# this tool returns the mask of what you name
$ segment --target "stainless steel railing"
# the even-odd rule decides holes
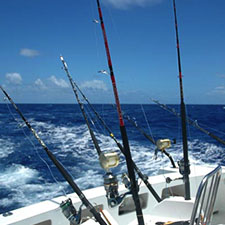
[[[201,182],[197,192],[192,214],[190,222],[190,225],[210,225],[211,220],[212,218],[213,210],[218,190],[220,180],[222,172],[222,170],[221,166],[217,166],[214,170],[205,176]]]

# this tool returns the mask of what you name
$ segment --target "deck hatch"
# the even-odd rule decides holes
[[[52,225],[52,224],[51,220],[47,220],[36,224],[33,225]]]
[[[118,214],[121,215],[122,215],[135,211],[135,206],[132,196],[128,196],[130,197],[126,197],[123,201],[119,207],[119,211]],[[147,207],[148,197],[148,193],[141,193],[143,194],[139,194],[140,204],[141,204],[141,208],[144,209]]]

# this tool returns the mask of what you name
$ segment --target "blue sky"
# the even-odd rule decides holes
[[[92,103],[109,103],[114,102],[110,78],[106,75],[98,74],[98,70],[108,70],[100,25],[92,22],[98,18],[95,0],[66,0],[62,1],[38,0],[9,0],[1,2],[0,15],[1,39],[0,66],[0,83],[17,103],[71,103],[75,102],[73,93],[62,67],[59,57],[61,53],[68,64],[71,75],[87,96]],[[111,52],[115,75],[121,102],[126,103],[151,103],[149,97],[157,99],[164,103],[179,103],[179,89],[174,22],[172,0],[102,0],[102,9]],[[177,0],[177,12],[179,28],[185,102],[189,104],[225,104],[225,0]],[[4,102],[2,93],[0,103]]]

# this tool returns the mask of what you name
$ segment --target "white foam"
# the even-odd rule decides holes
[[[195,163],[201,165],[208,165],[217,163],[218,164],[223,160],[224,156],[224,149],[221,147],[211,143],[205,142],[201,142],[200,140],[196,139],[194,139],[190,144],[192,151],[191,150],[191,155],[194,159]],[[207,164],[206,162],[207,160]]]
[[[63,194],[62,189],[66,188],[66,183],[60,183],[60,185],[55,183],[54,184],[50,183],[47,183],[43,184],[24,184],[23,186],[19,186],[11,189],[11,192],[8,197],[2,198],[0,202],[0,206],[7,207],[15,205],[15,204],[20,206],[20,207],[36,203],[47,199],[51,199],[55,197]]]
[[[5,158],[7,157],[12,153],[13,153],[14,144],[7,139],[0,139],[0,160],[1,158]]]
[[[88,170],[83,172],[84,176],[79,177],[81,178],[76,179],[76,181],[79,187],[81,187],[82,190],[84,190],[91,187],[95,187],[103,185],[103,177],[102,175],[97,173],[97,171],[92,170]]]
[[[38,176],[38,172],[36,170],[32,169],[29,168],[22,165],[14,164],[9,168],[4,171],[1,171],[0,176],[0,185],[8,187],[15,187],[21,185],[23,185],[27,183],[33,179]]]
[[[86,127],[86,125],[76,126],[69,126],[71,127],[63,126],[56,126],[53,124],[51,124],[43,122],[33,121],[33,125],[38,128],[36,128],[41,138],[46,139],[46,142],[52,144],[57,144],[57,148],[59,148],[64,152],[66,152],[73,151],[74,147],[77,147],[82,148],[84,144],[85,145],[87,144],[88,138],[88,131]]]
[[[48,143],[54,144],[60,151],[52,149],[59,157],[66,157],[68,153],[76,159],[80,158],[80,161],[69,170],[79,186],[83,190],[87,188],[99,186],[103,184],[103,178],[102,176],[104,173],[99,164],[98,157],[86,125],[74,126],[58,126],[45,122],[40,122],[32,120],[32,123],[40,136]],[[33,169],[20,165],[15,164],[0,173],[0,187],[8,188],[8,190],[12,190],[12,194],[8,197],[1,199],[0,204],[4,206],[10,205],[16,202],[22,206],[43,200],[52,198],[62,193],[61,190],[67,186],[66,182],[54,183],[45,183],[44,179],[42,184],[31,184],[34,179],[41,179],[39,172]],[[171,166],[170,160],[159,152],[157,161],[153,159],[155,151],[155,147],[152,143],[147,144],[143,144],[139,142],[130,140],[130,145],[131,153],[134,161],[143,173],[149,175],[155,174],[158,170]],[[205,164],[204,159],[210,158],[216,161],[222,152],[222,149],[215,145],[207,143],[201,143],[198,139],[189,142],[190,156],[190,163],[199,164]],[[96,134],[100,147],[104,151],[109,151],[113,150],[120,151],[115,143],[108,135],[100,134]],[[176,162],[183,157],[182,143],[180,141],[167,150]],[[7,151],[0,147],[0,157],[6,157],[13,152],[13,144],[9,141],[6,145]],[[124,157],[121,153],[121,163],[116,169],[118,174],[120,174],[127,171]],[[4,144],[5,140],[0,139],[0,146]],[[123,141],[117,140],[121,143]]]
[[[0,171],[0,188],[5,189],[10,194],[6,197],[1,199],[0,206],[7,207],[15,205],[23,206],[35,203],[43,200],[50,199],[58,195],[62,195],[63,194],[62,190],[67,186],[67,182],[55,183],[44,183],[43,179],[39,175],[38,171],[29,168],[22,165],[14,164],[9,168],[3,171]],[[44,184],[31,184],[35,180],[42,180]]]

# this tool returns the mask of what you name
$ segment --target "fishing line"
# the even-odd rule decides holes
[[[81,102],[83,106],[86,113],[86,115],[88,119],[95,129],[98,130],[95,123],[96,120],[94,119],[89,109],[85,104],[83,100]]]
[[[105,120],[104,108],[104,104],[103,103],[101,108],[102,108],[101,112],[102,111],[101,115],[102,113],[101,117],[103,120],[104,122]],[[104,133],[106,136],[106,129],[104,125]]]
[[[99,142],[98,138],[98,134],[100,134],[102,130],[103,135],[104,134],[104,130],[100,124],[99,125],[99,121],[96,115],[92,115],[94,114],[90,111],[90,108],[86,105],[85,107],[87,116],[89,120],[90,120],[96,131],[95,133],[93,130],[95,137],[96,135],[96,138]],[[102,152],[104,152],[103,150]]]
[[[165,181],[165,186],[164,187],[166,188],[168,196],[170,196],[170,194],[171,192],[173,197],[173,195],[172,188],[170,188],[167,182],[166,183]],[[162,174],[165,180],[166,181],[167,177],[165,175],[165,169],[166,167],[164,163],[163,164]]]
[[[96,21],[96,16],[95,9],[93,1],[91,1],[91,7],[90,5],[92,13],[92,18],[93,22],[92,20],[93,25],[94,29],[93,27],[94,32],[96,49],[97,61],[97,63],[101,69],[102,66],[102,62],[100,54],[101,51],[100,50],[99,44],[100,40],[99,39],[99,35],[97,35],[97,25],[99,25],[97,19]]]
[[[99,128],[98,130],[102,132],[98,132],[104,134],[106,136],[107,136],[106,131],[106,129],[104,125],[103,127],[100,123],[99,117],[101,117],[103,121],[104,120],[103,117],[99,115],[98,117],[97,114],[94,112],[89,103],[88,104],[89,107],[88,108],[91,112],[91,113],[95,119],[96,122]],[[103,103],[102,106],[103,108]]]
[[[100,122],[97,116],[94,112],[91,112],[90,105],[84,104],[85,105],[86,113],[89,118],[87,119],[89,119],[92,121],[92,125],[95,127],[96,131],[96,134],[94,131],[94,135],[95,135],[97,140],[99,141],[97,137],[97,134],[101,134],[100,130],[101,132],[102,130],[103,135],[105,131],[103,128],[100,124]],[[114,151],[115,153],[116,151],[119,156],[121,155],[121,151],[117,150]],[[95,121],[98,123],[93,122]],[[84,98],[83,98],[84,100],[86,99]],[[97,127],[98,125],[98,129]]]
[[[61,174],[70,185],[79,198],[86,207],[91,212],[98,222],[102,225],[106,225],[105,221],[103,220],[101,216],[92,205],[85,196],[81,190],[74,181],[74,179],[71,175],[65,168],[56,158],[52,152],[51,152],[43,141],[39,136],[37,133],[26,119],[22,113],[12,99],[4,89],[3,89],[1,85],[0,88],[4,94],[12,104],[16,111],[17,111],[21,118],[25,123],[27,127],[28,127],[44,150],[57,168],[60,172]]]
[[[155,140],[151,130],[150,127],[148,120],[146,116],[146,114],[142,104],[141,103],[141,108],[145,118],[148,128],[150,134],[154,142],[155,142]]]
[[[124,155],[126,160],[126,150],[117,140],[114,135],[106,124],[99,115],[86,97],[77,85],[73,80],[69,72],[68,67],[62,56],[60,58],[63,64],[64,68],[72,86],[74,93],[77,97],[77,89],[83,97],[87,102],[88,104],[95,114],[99,119],[105,128],[109,133],[110,137],[115,141],[118,147]],[[161,200],[161,199],[155,191],[151,185],[148,181],[147,177],[141,173],[141,172],[131,158],[130,164],[132,164],[128,166],[132,166],[135,169],[139,176],[144,182],[149,190],[158,202],[162,201]],[[123,128],[122,129],[120,125],[120,129],[122,136],[122,140],[124,137],[123,138],[124,133],[122,132],[125,132],[125,137],[126,135],[126,131],[124,131],[125,127]],[[134,183],[136,183],[136,179],[134,176],[135,179]],[[129,150],[129,145],[128,148]],[[124,140],[123,141],[124,143]],[[135,174],[134,175],[135,177]]]
[[[99,146],[98,142],[94,133],[90,126],[90,124],[85,111],[84,109],[84,105],[80,100],[77,89],[75,82],[73,82],[73,80],[69,72],[68,67],[62,56],[60,56],[60,60],[62,61],[63,65],[63,67],[69,80],[76,99],[83,116],[84,119],[88,128],[89,133],[91,137],[92,141],[97,152],[99,157],[101,157],[100,156],[102,152]]]
[[[25,131],[24,131],[22,126],[18,119],[14,116],[12,111],[11,110],[7,101],[7,98],[4,98],[4,102],[5,101],[9,112],[17,124],[18,124],[17,127],[23,130],[24,135],[26,136]],[[21,153],[30,159],[32,158],[32,157],[24,152],[21,152]]]
[[[182,140],[181,130],[182,130],[180,118],[178,116],[177,118],[177,140],[181,140],[182,142],[181,138]]]
[[[97,133],[101,133],[99,131],[101,130],[104,134],[104,131],[101,125],[100,124],[98,119],[96,115],[94,113],[94,116],[89,106],[87,105],[85,105],[85,106],[87,113],[87,114],[89,118],[92,122],[92,124],[95,128],[97,131]],[[98,125],[98,129],[97,127]]]
[[[167,156],[171,162],[171,163],[174,169],[175,167],[176,169],[176,166],[173,159],[167,151],[164,149],[168,148],[164,146],[163,148],[159,148],[159,146],[161,146],[160,142],[164,140],[160,140],[160,139],[156,142],[154,141],[152,137],[145,132],[141,127],[140,128],[134,119],[133,119],[123,111],[122,112],[123,117],[131,123],[141,134],[145,136],[146,140],[147,139],[158,148],[155,149],[155,155],[157,155],[158,150],[159,150]],[[168,143],[167,140],[166,142]]]
[[[122,39],[121,33],[118,28],[119,27],[115,21],[116,21],[115,18],[114,13],[112,11],[112,7],[109,6],[111,5],[105,4],[104,5],[104,6],[108,13],[109,17],[108,16],[109,20],[107,21],[111,21],[112,26],[109,28],[112,28],[112,32],[113,30],[116,35],[115,36],[117,39],[113,42],[117,41],[121,46],[121,43],[123,43],[124,39],[123,37]],[[137,77],[139,77],[135,74],[130,72],[129,77],[130,80],[132,80],[132,83],[136,83],[140,80],[137,80]],[[126,86],[127,80],[124,81],[122,81],[124,85],[124,82]],[[123,14],[127,13],[126,12],[126,10],[123,10]],[[125,47],[124,49],[124,53],[126,51]],[[125,45],[123,44],[122,44],[123,47]],[[129,54],[128,57],[130,56]],[[127,42],[126,43],[127,45]]]
[[[220,131],[214,128],[208,126],[204,124],[200,125],[202,126],[203,125],[204,126],[219,133],[223,135],[225,135],[225,132]],[[198,122],[196,121],[197,126],[198,126]]]
[[[187,123],[187,128],[188,132],[189,140],[193,140],[191,133],[190,125],[191,124]],[[189,118],[188,114],[189,116],[189,114],[187,105],[185,105],[186,113],[187,118]],[[189,152],[192,153],[192,152],[193,151]],[[187,140],[188,142],[188,139]]]
[[[107,131],[105,127],[106,126],[102,126],[101,127],[100,122],[96,114],[96,117],[98,120],[100,126],[104,135],[107,136]],[[102,115],[99,116],[104,120],[102,121],[105,121],[104,114],[104,104],[101,104],[101,110],[102,114],[101,112]]]
[[[188,118],[186,120],[188,124],[192,125],[193,126],[198,129],[212,138],[216,140],[220,143],[224,145],[225,145],[225,141],[220,138],[214,134],[203,128],[199,126],[198,122],[195,121],[197,120],[193,120]],[[150,99],[160,107],[176,116],[177,118],[181,117],[181,114],[177,112],[176,111],[174,108],[171,108],[164,104],[162,104],[156,100],[152,99]]]
[[[23,127],[21,127],[21,123],[19,123],[19,121],[15,117],[12,112],[9,106],[8,100],[6,105],[10,113],[14,119],[18,124],[20,129],[21,129],[25,137],[30,143],[33,147],[35,151],[35,152],[41,161],[45,164],[49,171],[54,181],[61,187],[61,191],[63,192],[64,196],[68,197],[67,196],[67,195],[65,191],[64,192],[64,187],[59,183],[53,174],[53,173],[49,165],[45,159],[41,157],[41,156],[32,140],[30,138],[26,133]],[[28,156],[29,159],[33,158],[32,157],[23,152],[22,153],[27,156]]]
[[[116,33],[116,37],[119,39],[117,40],[121,42],[121,37],[119,32],[115,21],[114,18],[113,14],[111,10],[111,6],[110,8],[106,3],[105,6],[105,7],[108,12],[108,14],[110,17],[109,16],[112,25],[111,28],[112,26],[115,33]]]
[[[106,129],[107,129],[105,125],[103,123],[103,126],[101,126],[100,122],[104,121],[102,117],[94,112],[93,110],[94,108],[92,110],[91,106],[92,108],[91,103],[90,105],[88,101],[88,106],[86,104],[86,109],[88,108],[89,112],[88,110],[88,115],[90,115],[91,114],[93,118],[94,116],[96,120],[94,121],[97,121],[97,125],[99,128],[99,130],[96,126],[96,122],[95,125],[95,127],[97,131],[98,134],[103,134],[103,135],[108,137],[108,135],[106,133]],[[115,149],[114,152],[115,152],[120,156],[122,156],[121,151],[117,149]],[[83,99],[85,100],[84,96]],[[102,133],[100,132],[101,130],[102,132]],[[112,133],[111,131],[110,133]],[[110,147],[111,149],[111,146]]]

